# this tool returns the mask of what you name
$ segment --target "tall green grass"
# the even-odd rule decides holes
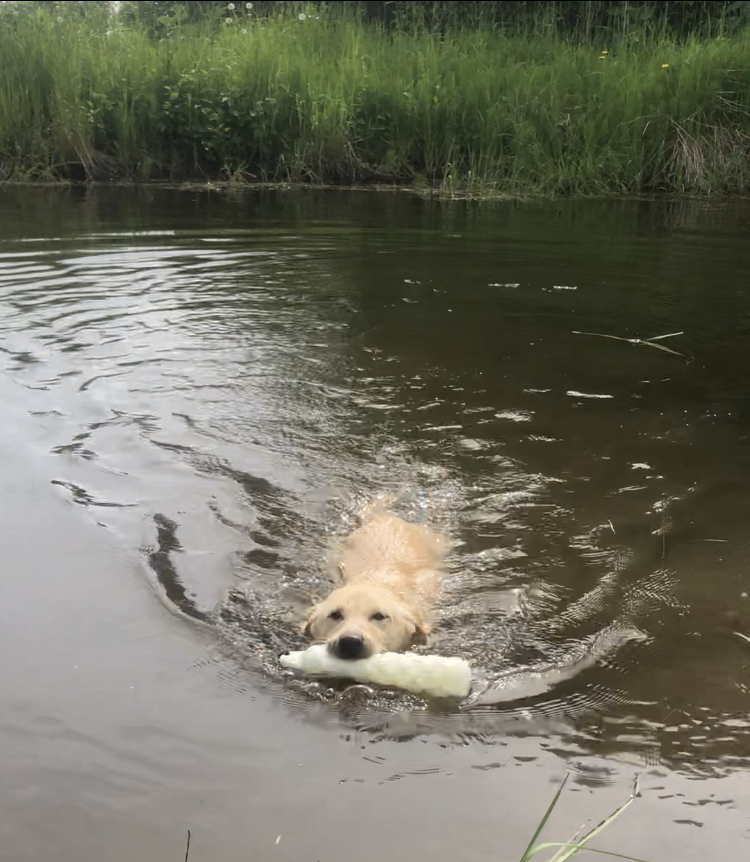
[[[40,9],[0,13],[0,179],[110,178],[155,179],[219,179],[340,183],[365,182],[407,182],[456,194],[518,193],[744,192],[750,188],[750,33],[682,42],[637,33],[619,34],[616,43],[593,46],[560,39],[550,27],[521,36],[490,28],[454,29],[440,36],[427,31],[389,33],[343,14],[275,15],[264,20],[233,13],[220,28],[180,26],[163,39],[104,14],[59,16]]]

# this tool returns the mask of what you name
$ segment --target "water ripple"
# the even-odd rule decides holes
[[[657,745],[664,760],[685,765],[695,754],[707,769],[728,769],[743,759],[748,727],[740,719],[744,697],[735,673],[716,677],[716,664],[699,653],[720,631],[744,629],[746,610],[716,607],[697,619],[689,615],[709,591],[697,570],[719,565],[706,542],[727,542],[730,569],[743,557],[717,525],[706,525],[700,565],[695,562],[696,495],[709,477],[700,455],[716,448],[711,432],[686,425],[682,403],[648,402],[642,369],[618,390],[593,351],[602,346],[580,342],[576,361],[555,317],[538,319],[532,291],[494,291],[492,300],[511,304],[517,327],[544,327],[548,354],[519,347],[520,329],[507,328],[501,351],[471,296],[450,298],[412,278],[409,301],[354,284],[337,241],[325,235],[234,231],[219,234],[157,230],[97,232],[76,238],[0,243],[0,361],[56,460],[51,482],[99,523],[142,552],[145,568],[167,602],[219,631],[223,678],[234,687],[261,686],[303,713],[390,739],[435,732],[459,739],[537,732],[556,737],[562,757],[577,760],[580,784],[607,783],[613,777],[593,759],[614,750],[636,759]],[[305,607],[327,585],[324,560],[332,542],[355,526],[360,504],[384,490],[395,494],[397,512],[448,532],[456,541],[433,651],[464,655],[477,665],[478,684],[470,702],[454,708],[390,692],[292,679],[277,666],[277,653],[302,644],[298,624]],[[692,701],[679,687],[703,663],[713,691]],[[712,486],[729,500],[732,465],[714,463]],[[746,645],[738,638],[722,645],[724,660],[739,663]],[[464,337],[456,332],[458,314],[472,315]],[[565,295],[566,303],[583,302],[584,287]],[[695,727],[704,701],[718,706]],[[688,482],[685,457],[695,469]]]

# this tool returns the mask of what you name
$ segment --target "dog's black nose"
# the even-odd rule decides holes
[[[343,659],[353,660],[363,658],[365,653],[365,644],[362,635],[343,635],[335,642],[335,655]]]

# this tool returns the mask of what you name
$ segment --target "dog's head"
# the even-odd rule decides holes
[[[390,591],[369,583],[353,583],[339,588],[311,610],[303,631],[316,642],[324,642],[332,654],[341,659],[361,659],[380,652],[402,651],[417,643],[425,643],[427,631],[425,622],[416,618],[411,610]]]

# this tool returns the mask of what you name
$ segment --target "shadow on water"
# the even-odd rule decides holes
[[[395,739],[437,733],[457,738],[556,733],[582,751],[711,773],[745,766],[750,754],[747,713],[750,612],[747,577],[748,465],[748,295],[747,204],[642,201],[477,205],[433,203],[395,195],[251,193],[229,197],[194,191],[7,191],[1,205],[0,332],[4,369],[60,459],[51,481],[128,547],[140,548],[145,569],[174,607],[216,628],[216,661],[230,684],[264,688],[313,719]],[[447,530],[456,541],[433,651],[465,656],[479,668],[477,690],[465,705],[431,704],[399,693],[293,679],[278,669],[277,654],[302,645],[298,622],[311,598],[327,588],[323,562],[332,541],[352,528],[358,505],[384,489],[398,494],[400,513]],[[681,331],[669,343],[682,357],[614,340],[580,337],[577,330],[640,339]]]

